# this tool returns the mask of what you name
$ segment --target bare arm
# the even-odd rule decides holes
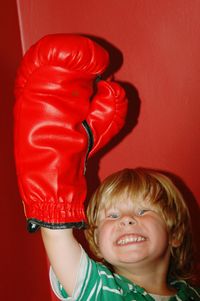
[[[41,228],[42,237],[47,254],[51,265],[58,279],[65,289],[69,296],[72,296],[73,291],[75,287],[77,274],[79,269],[81,254],[81,247],[77,241],[74,237],[72,229],[52,230],[45,228]]]

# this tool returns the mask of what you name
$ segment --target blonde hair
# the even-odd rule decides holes
[[[134,201],[140,196],[144,199],[148,198],[148,201],[158,209],[163,219],[166,224],[169,235],[169,240],[176,239],[179,245],[175,247],[171,246],[171,257],[168,275],[169,278],[183,279],[187,279],[191,278],[192,262],[192,238],[191,223],[189,211],[180,192],[170,178],[162,173],[155,170],[143,168],[137,168],[135,169],[125,169],[108,176],[102,183],[93,195],[88,205],[87,214],[89,226],[85,233],[87,239],[91,250],[95,256],[100,258],[99,248],[95,236],[95,230],[98,226],[98,217],[101,210],[121,200],[130,199]]]

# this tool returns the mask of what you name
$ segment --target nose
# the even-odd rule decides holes
[[[137,221],[133,218],[135,217],[129,216],[124,216],[120,219],[119,224],[120,222],[120,226],[127,226],[136,224]]]

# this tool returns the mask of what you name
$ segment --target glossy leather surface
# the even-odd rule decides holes
[[[16,102],[14,110],[15,120],[15,150],[16,166],[19,186],[24,206],[26,218],[30,223],[51,228],[80,227],[84,226],[86,219],[84,211],[84,203],[87,191],[87,187],[84,173],[86,157],[88,153],[89,137],[87,130],[83,125],[84,119],[91,128],[90,132],[94,134],[93,140],[94,144],[91,154],[107,143],[123,126],[127,104],[124,91],[115,83],[100,81],[98,85],[97,94],[91,102],[95,78],[104,71],[108,64],[108,54],[103,48],[87,38],[76,35],[59,34],[46,36],[30,48],[23,59],[17,75],[15,92],[16,96]]]

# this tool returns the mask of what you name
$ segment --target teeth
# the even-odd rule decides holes
[[[130,236],[126,237],[117,241],[117,245],[123,245],[133,242],[140,242],[145,240],[145,238],[141,236]]]

